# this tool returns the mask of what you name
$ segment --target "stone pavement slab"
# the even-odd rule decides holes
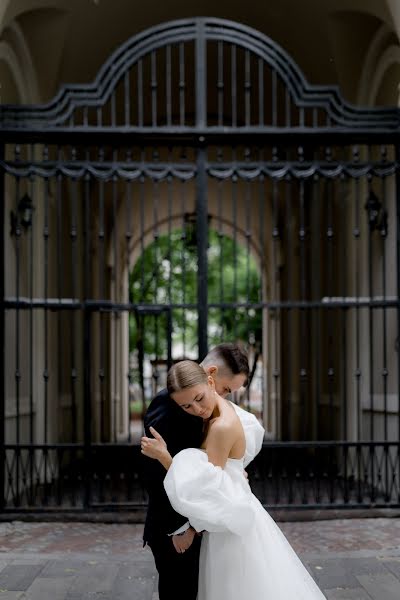
[[[45,578],[41,577],[36,578],[32,584],[22,597],[25,600],[64,600],[68,591],[70,584],[68,578],[61,577],[57,578]],[[3,600],[1,593],[0,594],[0,598]]]
[[[393,576],[390,572],[386,574],[360,575],[356,576],[364,590],[365,589],[374,600],[380,600],[383,598],[386,600],[399,600],[400,596],[400,580]]]
[[[326,594],[327,600],[371,600],[371,596],[364,590],[361,587],[348,589],[339,588],[332,589],[325,592]]]
[[[4,567],[0,574],[0,589],[4,589],[8,591],[22,591],[27,590],[29,586],[33,583],[35,579],[39,574],[43,567],[42,563],[38,565],[24,564],[12,564]]]
[[[397,557],[393,557],[389,559],[382,558],[381,561],[387,569],[391,572],[400,580],[400,555],[397,559]]]
[[[152,556],[148,547],[142,548],[142,525],[86,523],[13,523],[0,523],[0,600],[158,600],[156,574]],[[280,523],[280,527],[329,600],[400,600],[400,519],[362,519]]]

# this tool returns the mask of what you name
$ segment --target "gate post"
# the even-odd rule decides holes
[[[4,511],[5,503],[5,462],[6,458],[5,451],[5,306],[4,302],[5,296],[5,250],[4,246],[5,242],[5,188],[4,167],[0,166],[0,209],[1,213],[0,222],[0,267],[1,271],[0,282],[1,313],[0,318],[0,354],[1,358],[0,375],[0,512]],[[4,161],[4,144],[0,144],[0,161]]]

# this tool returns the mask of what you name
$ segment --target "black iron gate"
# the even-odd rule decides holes
[[[139,508],[146,502],[140,483],[137,443],[143,412],[155,391],[163,387],[170,362],[185,357],[202,358],[210,345],[230,339],[245,344],[251,357],[252,377],[247,393],[235,399],[257,415],[266,427],[266,443],[251,472],[254,488],[266,506],[315,507],[400,506],[399,412],[399,288],[398,109],[358,109],[345,103],[335,88],[309,86],[287,54],[262,34],[234,22],[200,18],[166,23],[132,38],[111,56],[92,85],[65,86],[48,106],[1,106],[2,288],[1,340],[5,350],[2,368],[0,501],[2,512]]]

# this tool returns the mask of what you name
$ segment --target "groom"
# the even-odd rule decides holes
[[[149,497],[149,501],[143,537],[144,545],[148,544],[153,553],[159,576],[159,600],[196,600],[198,583],[199,557],[201,537],[197,535],[185,517],[174,511],[164,490],[163,482],[166,472],[159,462],[143,456],[143,465],[144,481]],[[144,423],[146,436],[152,437],[149,428],[153,426],[164,439],[172,456],[186,448],[200,448],[203,438],[203,421],[201,417],[188,414],[171,399],[165,388],[152,401],[145,415]],[[247,383],[249,368],[247,357],[236,344],[224,343],[213,348],[202,361],[201,365],[207,373],[213,377],[217,393],[224,397]],[[193,410],[202,410],[193,405]]]

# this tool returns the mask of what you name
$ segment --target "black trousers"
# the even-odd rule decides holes
[[[198,588],[199,560],[201,537],[196,535],[190,548],[182,554],[176,552],[172,542],[172,538],[166,535],[164,535],[148,542],[154,556],[156,566],[159,576],[159,582],[158,587],[160,600],[196,600]]]

